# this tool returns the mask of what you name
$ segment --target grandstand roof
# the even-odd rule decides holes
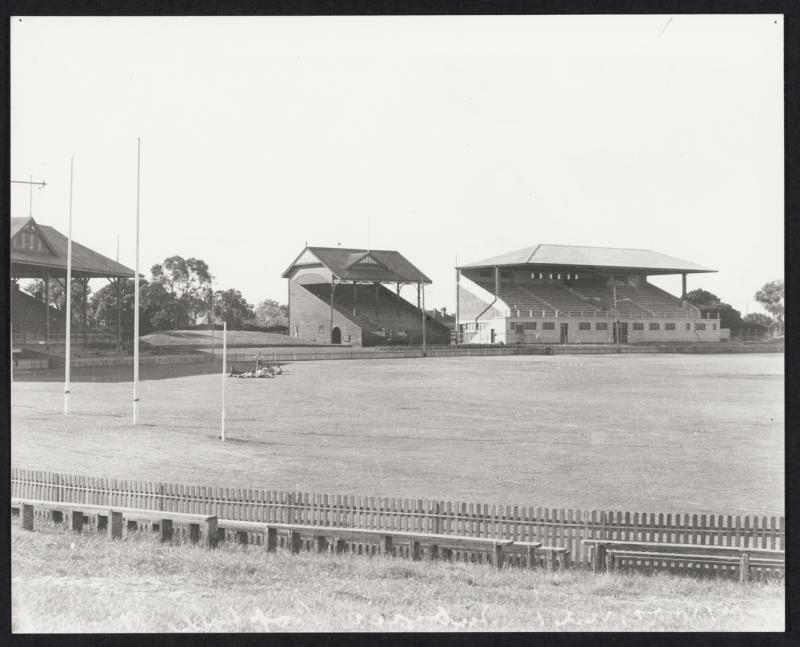
[[[459,269],[479,268],[501,266],[533,265],[538,266],[563,266],[623,270],[641,270],[651,274],[691,273],[712,272],[716,270],[681,259],[650,250],[639,249],[539,244],[480,261],[462,265]]]
[[[52,227],[36,223],[32,216],[22,218],[10,218],[10,232],[12,244],[10,249],[11,275],[17,278],[40,278],[43,270],[50,270],[55,274],[66,274],[68,238]],[[133,270],[78,243],[72,239],[72,272],[75,277],[94,278],[134,278]],[[40,238],[43,244],[41,248],[14,247],[13,242],[14,238],[22,235],[25,230]]]
[[[431,280],[401,254],[393,250],[358,249],[337,247],[306,247],[281,276],[287,279],[296,266],[321,264],[328,268],[339,280],[355,281],[431,283]]]

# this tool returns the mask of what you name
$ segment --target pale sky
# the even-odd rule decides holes
[[[136,139],[142,137],[140,272],[174,254],[205,259],[216,278],[215,288],[239,288],[251,304],[268,297],[286,303],[286,282],[279,277],[305,244],[399,250],[432,279],[425,304],[455,309],[454,266],[539,243],[648,248],[713,267],[719,274],[690,276],[688,288],[707,288],[743,312],[760,311],[752,296],[764,282],[783,277],[783,19],[773,15],[547,17],[11,18],[11,179],[46,179],[47,188],[33,192],[32,209],[35,220],[67,232],[70,156],[75,158],[73,237],[114,259],[119,234],[121,263],[135,267]],[[12,217],[29,214],[28,188],[11,184]],[[680,276],[653,281],[678,295]]]

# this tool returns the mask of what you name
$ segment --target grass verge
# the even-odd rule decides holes
[[[93,534],[73,534],[61,526],[43,525],[31,534],[12,524],[12,628],[14,632],[237,632],[292,631],[782,631],[784,627],[784,588],[778,583],[743,585],[725,580],[702,580],[664,575],[656,576],[512,570],[497,571],[489,566],[439,562],[424,563],[395,559],[310,554],[266,553],[262,547],[226,544],[211,552],[191,545],[162,545],[150,533],[141,533],[120,543]]]

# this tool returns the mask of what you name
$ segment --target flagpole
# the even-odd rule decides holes
[[[221,440],[225,442],[225,401],[226,377],[226,347],[227,325],[226,321],[223,319],[223,346],[222,369],[222,403],[221,426]]]
[[[136,199],[136,228],[135,251],[134,304],[134,366],[133,389],[133,425],[137,424],[138,387],[139,373],[139,231],[140,209],[140,138],[137,138],[137,176]]]
[[[70,181],[69,204],[68,235],[67,260],[67,273],[65,289],[66,313],[65,358],[65,376],[64,399],[64,415],[69,415],[70,375],[71,353],[71,304],[72,256],[72,241],[71,237],[72,221],[73,185],[73,170],[74,164],[72,156],[70,159]]]

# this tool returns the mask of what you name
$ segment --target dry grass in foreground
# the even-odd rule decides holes
[[[693,579],[662,575],[594,575],[585,572],[497,571],[489,566],[311,554],[266,553],[262,547],[225,545],[213,552],[192,546],[162,545],[151,535],[144,533],[120,543],[89,534],[76,535],[58,526],[40,526],[34,534],[20,529],[16,521],[12,524],[12,627],[14,632],[127,632],[398,631],[711,631],[784,630],[784,588],[777,583],[742,586],[732,581]]]

